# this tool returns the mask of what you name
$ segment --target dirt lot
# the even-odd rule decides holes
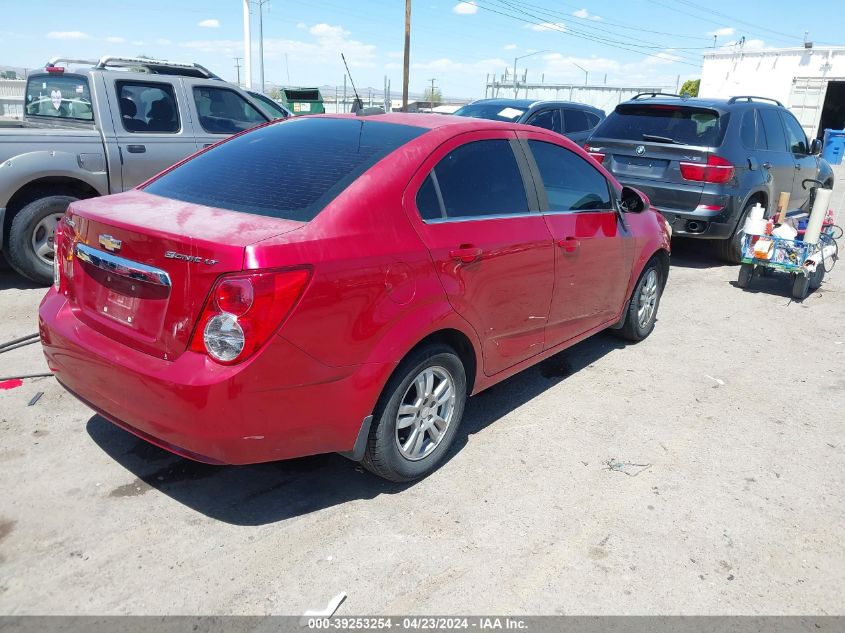
[[[733,286],[738,269],[721,265],[699,244],[678,244],[655,332],[643,344],[628,346],[602,334],[472,399],[452,458],[430,478],[407,487],[382,482],[335,454],[253,467],[218,468],[188,462],[148,445],[102,420],[47,377],[0,393],[0,614],[296,614],[323,606],[341,590],[349,595],[338,614],[512,613],[517,614],[844,614],[845,607],[845,264],[802,304],[791,302],[785,277],[759,279],[748,293]],[[0,273],[0,319],[3,341],[36,331],[36,307],[43,293],[10,273]],[[33,345],[3,354],[1,375],[45,371],[39,346]],[[845,186],[833,196],[842,218]]]

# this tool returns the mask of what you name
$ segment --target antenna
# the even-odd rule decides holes
[[[355,104],[352,109],[353,112],[357,112],[359,109],[363,108],[363,103],[358,94],[351,76],[347,62],[343,53],[341,53],[341,56],[352,86],[355,97]]]

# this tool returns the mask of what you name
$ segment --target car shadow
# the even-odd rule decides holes
[[[285,520],[358,499],[371,499],[379,495],[399,493],[413,485],[387,482],[363,470],[360,465],[335,454],[329,454],[248,466],[212,466],[181,458],[148,443],[113,425],[99,415],[94,415],[88,421],[86,429],[93,441],[106,453],[135,476],[135,481],[115,487],[108,495],[113,498],[131,497],[157,491],[211,518],[234,525],[262,525]],[[594,362],[611,351],[626,346],[623,341],[607,333],[600,333],[532,367],[469,399],[458,435],[447,457],[448,462],[467,442],[468,436],[479,432],[528,401]]]
[[[715,244],[712,240],[700,239],[688,239],[675,237],[672,241],[671,248],[671,266],[687,268],[701,269],[732,266],[716,255]]]
[[[47,286],[33,282],[27,279],[13,270],[12,269],[0,269],[0,291],[8,289],[20,289],[25,290],[43,288],[46,293]],[[3,266],[7,266],[4,261]]]

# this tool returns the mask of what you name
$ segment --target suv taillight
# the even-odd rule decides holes
[[[263,346],[282,324],[301,297],[311,275],[310,269],[302,268],[277,271],[261,271],[223,276],[215,283],[195,328],[189,350],[204,353],[220,364],[231,364],[242,362]]]
[[[718,156],[713,155],[709,155],[705,163],[680,162],[679,166],[682,177],[686,180],[720,184],[726,183],[734,177],[735,171],[734,165],[727,160]]]
[[[601,165],[603,161],[606,154],[601,152],[595,151],[588,143],[584,147],[585,151]]]

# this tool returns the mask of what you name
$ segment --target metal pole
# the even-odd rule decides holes
[[[240,63],[243,58],[239,57],[234,57],[236,63],[235,65],[237,73],[237,85],[241,85],[240,71],[241,65]]]
[[[405,0],[405,33],[404,50],[403,73],[403,81],[402,112],[408,112],[408,97],[409,75],[410,41],[411,0]]]
[[[513,78],[513,82],[514,98],[517,98],[517,90],[518,92],[517,83],[517,62],[519,58],[515,57],[514,61]]]
[[[343,88],[343,112],[346,112],[347,89],[346,86],[346,75],[344,75]]]
[[[260,91],[263,95],[265,91],[264,66],[263,32],[263,7],[267,0],[259,0],[258,4],[259,22],[259,75]]]
[[[244,37],[244,86],[248,89],[252,88],[251,40],[250,0],[243,0],[243,15]]]

